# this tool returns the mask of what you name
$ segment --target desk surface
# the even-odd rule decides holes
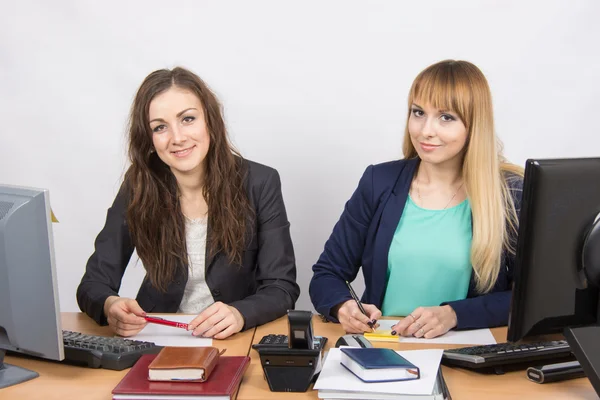
[[[54,362],[20,357],[8,356],[6,362],[33,370],[40,373],[40,377],[18,385],[0,390],[0,399],[92,399],[106,400],[111,399],[111,391],[128,371],[115,371],[77,367]],[[541,385],[530,382],[526,379],[524,371],[511,372],[501,376],[481,374],[457,368],[444,367],[444,374],[454,400],[486,398],[486,400],[503,399],[598,399],[587,378]],[[244,377],[238,395],[237,400],[300,399],[317,399],[317,392],[312,390],[305,393],[278,393],[270,392],[264,377],[257,352],[249,349],[252,342],[256,343],[265,335],[271,333],[287,333],[287,322],[285,317],[255,329],[237,334],[227,340],[215,342],[217,347],[227,348],[227,355],[251,355],[251,363]],[[110,328],[97,326],[89,317],[80,313],[62,313],[63,329],[98,335],[110,335]],[[327,349],[332,347],[343,331],[339,324],[325,323],[315,316],[314,323],[315,334],[328,337]],[[375,346],[406,350],[424,348],[421,344],[409,344],[375,343]],[[506,340],[506,328],[491,329],[497,341],[501,342]],[[427,347],[449,348],[461,346],[431,345]]]
[[[7,356],[5,360],[6,363],[20,366],[38,372],[40,376],[32,380],[0,390],[0,399],[46,399],[53,400],[74,399],[107,400],[112,399],[111,393],[113,388],[119,383],[128,370],[118,371],[80,367],[44,360],[13,356]],[[89,334],[111,336],[111,331],[107,326],[101,327],[86,315],[82,313],[62,313],[62,328]],[[239,333],[228,339],[215,342],[215,347],[227,349],[226,356],[247,356],[254,334],[254,328],[245,332]]]
[[[486,375],[458,368],[451,368],[443,366],[443,371],[451,394],[454,400],[475,399],[498,400],[515,399],[598,399],[587,378],[578,379],[541,385],[528,381],[524,371],[511,372],[504,375]],[[267,383],[264,378],[257,351],[250,350],[251,362],[239,391],[237,400],[298,399],[317,399],[317,391],[311,390],[305,393],[278,393],[270,392]],[[325,323],[315,316],[313,323],[315,335],[328,337],[327,350],[335,345],[338,337],[344,334],[343,330],[339,324]],[[287,334],[287,323],[286,318],[281,318],[273,322],[257,328],[254,337],[255,344],[264,336],[270,333]],[[409,350],[425,348],[421,344],[380,343],[373,344],[378,347],[388,347],[397,350]],[[491,331],[498,342],[506,342],[507,328],[495,328]],[[463,347],[454,345],[428,345],[427,348],[440,348]]]

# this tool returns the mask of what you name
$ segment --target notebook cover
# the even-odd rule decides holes
[[[212,371],[217,364],[219,359],[219,350],[214,347],[171,347],[167,346],[162,349],[154,360],[149,365],[149,370],[159,370],[168,371],[168,378],[176,380],[181,378],[177,371],[181,369],[195,369],[204,370],[204,377],[196,381],[205,381],[209,378]]]
[[[418,369],[418,368],[393,350],[385,348],[341,348],[340,350],[359,364],[365,369],[401,368],[405,368]]]
[[[244,373],[250,362],[250,357],[244,356],[221,356],[217,365],[206,382],[187,382],[149,381],[147,378],[149,365],[158,355],[147,354],[142,356],[112,391],[112,395],[139,395],[158,396],[164,395],[217,396],[232,396],[238,388]]]

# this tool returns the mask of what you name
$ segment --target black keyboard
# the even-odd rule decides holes
[[[275,347],[288,347],[288,336],[283,334],[270,334],[262,337],[258,344],[253,344],[252,348],[256,349],[268,347],[272,348]],[[313,339],[313,348],[316,350],[323,350],[328,339],[327,337],[315,336]]]
[[[510,343],[500,343],[493,345],[476,346],[445,350],[443,354],[442,363],[446,365],[454,365],[474,369],[486,368],[491,367],[497,369],[498,366],[510,368],[511,367],[523,368],[528,364],[542,360],[567,358],[575,359],[566,340],[559,340],[557,341],[547,341],[541,342],[520,344]]]
[[[132,367],[143,354],[157,354],[163,347],[157,346],[152,342],[137,341],[119,337],[109,337],[89,335],[70,331],[63,331],[63,339],[65,358],[65,363],[82,365],[93,368],[101,368],[113,370],[121,370]]]

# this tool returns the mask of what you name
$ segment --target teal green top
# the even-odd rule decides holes
[[[441,210],[433,210],[421,208],[408,196],[403,213],[392,240],[388,255],[387,283],[382,308],[383,316],[406,316],[419,306],[438,306],[443,302],[466,299],[472,272],[470,253],[472,237],[472,221],[470,203],[466,200],[454,207]]]

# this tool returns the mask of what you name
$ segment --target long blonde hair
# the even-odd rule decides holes
[[[462,168],[462,175],[472,212],[473,229],[470,260],[476,277],[476,288],[479,293],[489,292],[495,285],[501,264],[503,249],[514,254],[516,244],[511,242],[509,233],[517,234],[518,220],[514,202],[507,182],[511,174],[523,176],[523,169],[513,164],[508,163],[502,155],[502,145],[496,136],[494,128],[491,93],[485,76],[475,65],[466,61],[445,60],[432,65],[421,72],[414,81],[409,94],[408,103],[408,118],[413,104],[428,104],[438,109],[450,110],[456,113],[465,125],[468,133]],[[407,117],[403,147],[404,158],[418,157],[409,135]]]

